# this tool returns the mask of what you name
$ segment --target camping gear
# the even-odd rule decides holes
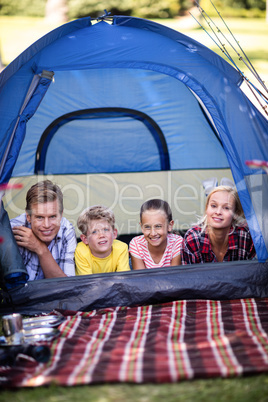
[[[27,329],[38,328],[47,327],[52,328],[57,327],[64,321],[64,317],[63,316],[55,315],[49,315],[45,316],[40,316],[27,318],[23,319],[23,330]]]
[[[256,249],[258,261],[240,264],[233,270],[240,280],[234,285],[232,274],[228,279],[229,290],[219,291],[218,296],[231,299],[233,287],[237,297],[267,297],[266,278],[268,252],[268,177],[262,169],[253,169],[245,164],[246,160],[268,160],[268,121],[239,89],[244,77],[226,61],[203,45],[181,33],[147,20],[125,16],[104,16],[94,21],[89,17],[70,22],[50,32],[27,49],[0,74],[0,107],[1,111],[0,144],[0,168],[1,182],[21,183],[25,186],[19,191],[5,193],[5,205],[10,219],[24,211],[26,192],[32,184],[46,176],[61,185],[64,195],[65,215],[75,226],[77,217],[86,206],[101,203],[114,210],[120,235],[138,234],[139,228],[139,208],[145,199],[157,197],[165,198],[170,204],[175,218],[175,228],[182,231],[190,226],[203,209],[205,198],[202,182],[210,177],[226,177],[235,182]],[[22,284],[17,292],[10,290],[3,295],[2,311],[33,311],[32,295],[42,294],[44,312],[50,307],[68,306],[73,300],[77,310],[85,308],[83,299],[79,295],[95,278],[77,277]],[[181,286],[170,282],[173,274],[166,268],[162,273],[153,292],[167,298],[195,297],[196,289],[191,280],[196,274],[201,282],[197,284],[197,288],[207,287],[202,297],[211,298],[216,296],[209,277],[224,281],[230,266],[226,264],[223,271],[219,265],[175,270],[176,276],[188,274],[184,290],[172,291],[172,286]],[[108,281],[112,290],[104,303],[101,293],[93,293],[96,305],[120,303],[133,304],[132,295],[122,289],[122,279],[126,287],[139,278],[138,288],[142,298],[152,285],[147,283],[148,272],[136,273],[131,271],[130,275],[96,276],[97,281]],[[62,293],[64,287],[73,294],[72,299],[66,302]],[[41,306],[37,302],[36,309],[40,312]],[[98,292],[103,290],[96,284]],[[169,282],[165,289],[166,277]]]
[[[51,354],[49,347],[46,345],[33,345],[7,346],[6,347],[0,343],[0,366],[5,367],[3,366],[8,366],[12,367],[12,366],[16,365],[18,359],[24,355],[28,356],[36,360],[36,362],[45,363],[49,361]]]
[[[4,336],[5,336],[8,344],[14,344],[12,345],[20,344],[21,342],[23,326],[22,323],[22,318],[21,314],[16,313],[8,315],[4,315],[2,318],[2,324]]]
[[[41,326],[39,327],[35,327],[31,328],[27,327],[28,328],[23,329],[23,342],[27,344],[29,343],[32,344],[37,342],[46,341],[50,341],[54,339],[56,337],[60,335],[59,329],[45,326]]]
[[[9,219],[8,215],[3,206],[2,200],[1,202],[0,207],[0,236],[1,240],[0,243],[0,284],[1,288],[6,289],[10,289],[13,287],[18,287],[19,285],[23,285],[28,281],[29,276],[25,267],[16,242],[11,228]]]

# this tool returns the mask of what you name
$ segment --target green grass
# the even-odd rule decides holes
[[[51,25],[47,23],[41,18],[21,17],[8,17],[0,16],[0,46],[2,61],[3,65],[7,65],[23,51],[38,39],[56,27],[56,25]]]
[[[156,402],[160,401],[171,402],[261,402],[267,402],[268,398],[268,376],[262,374],[257,376],[247,377],[237,379],[222,379],[218,378],[214,379],[188,381],[174,384],[143,384],[139,385],[125,384],[112,384],[85,386],[67,387],[60,387],[53,385],[49,387],[44,387],[0,392],[0,401],[24,402],[69,402],[67,401],[76,402],[132,402],[137,401],[142,402],[151,401]]]
[[[195,402],[268,402],[268,375],[261,374],[255,376],[227,379],[215,379],[187,381],[175,384],[148,384],[144,385],[120,384],[113,384],[71,387],[72,388],[55,386],[26,389],[12,390],[0,392],[0,402],[23,402],[40,401],[53,402],[68,401],[77,402],[89,401],[104,402],[108,401],[129,402],[136,401]],[[26,48],[39,38],[56,27],[46,24],[41,18],[0,17],[0,45],[2,62],[7,65]],[[264,80],[268,81],[268,50],[267,46],[268,26],[264,19],[253,20],[249,19],[233,19],[226,22],[255,67]],[[188,35],[221,54],[208,35],[190,19],[176,19],[172,20],[157,20],[161,23]],[[219,19],[212,19],[224,32],[228,32],[222,25]]]

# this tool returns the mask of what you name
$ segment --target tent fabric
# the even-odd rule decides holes
[[[29,98],[26,97],[26,102],[20,112],[17,122],[10,139],[9,154],[7,162],[5,168],[6,174],[1,175],[2,179],[2,182],[7,182],[9,178],[10,173],[13,169],[14,165],[14,161],[16,162],[19,150],[18,148],[20,143],[24,140],[26,129],[26,125],[28,121],[33,115],[38,107],[44,96],[51,82],[51,77],[44,77],[43,78],[41,74],[40,77],[37,77],[37,81],[30,92]],[[6,161],[2,158],[1,165]]]
[[[114,16],[96,21],[86,18],[71,22],[50,32],[27,49],[0,74],[0,104],[1,116],[0,139],[0,160],[6,160],[0,180],[5,183],[12,177],[34,176],[40,155],[45,156],[42,166],[44,175],[72,174],[77,175],[84,174],[162,171],[163,165],[156,138],[142,120],[122,116],[100,116],[96,119],[88,118],[92,111],[99,109],[117,110],[123,108],[148,117],[162,131],[171,171],[213,170],[230,168],[232,173],[254,242],[259,261],[264,262],[268,257],[268,239],[263,220],[266,215],[266,203],[257,203],[251,178],[261,174],[245,164],[246,160],[268,160],[268,121],[253,105],[240,89],[241,79],[240,73],[218,55],[189,37],[161,25],[143,19],[121,16]],[[26,118],[25,132],[15,128],[34,76],[41,74],[44,70],[54,76],[41,102],[36,102],[31,113]],[[74,113],[78,116],[83,109],[89,111],[85,119],[72,119],[47,135],[48,128],[60,119]],[[39,148],[45,133],[51,140],[43,153]],[[267,194],[267,184],[264,180],[262,191]],[[9,151],[12,132],[15,136]]]
[[[27,281],[29,277],[26,267],[25,267],[16,242],[11,228],[9,218],[3,206],[2,201],[0,204],[0,236],[1,240],[0,245],[0,283],[2,288],[7,289],[14,287],[18,287],[18,285],[24,285]]]
[[[56,309],[79,311],[89,311],[108,307],[145,305],[163,303],[176,300],[195,299],[228,300],[243,298],[263,298],[268,297],[268,263],[260,263],[256,261],[235,261],[237,262],[210,264],[197,264],[190,266],[159,268],[150,270],[130,271],[119,273],[98,274],[64,278],[58,278],[30,281],[24,286],[3,293],[3,300],[0,306],[0,314],[4,314],[16,312],[29,315],[48,313]]]
[[[49,159],[49,169],[53,160],[53,172],[56,174],[64,173],[69,174],[81,173],[81,167],[90,165],[90,171],[101,171],[100,172],[117,170],[116,161],[112,158],[108,158],[102,161],[101,167],[97,162],[99,154],[88,154],[81,155],[78,162],[76,155],[80,153],[80,142],[73,145],[71,154],[75,160],[70,164],[70,158],[58,158],[57,151],[60,147],[64,155],[68,154],[68,149],[62,150],[62,144],[66,143],[66,135],[72,137],[72,133],[79,127],[80,133],[85,131],[85,138],[80,137],[80,141],[86,143],[88,140],[92,149],[113,149],[114,136],[110,133],[118,130],[118,122],[120,119],[120,132],[124,133],[129,131],[129,125],[135,125],[135,129],[139,137],[136,143],[136,149],[132,149],[133,156],[136,155],[135,162],[128,167],[127,172],[138,170],[137,165],[142,171],[165,170],[170,170],[170,165],[169,156],[164,135],[158,125],[148,116],[138,111],[124,108],[95,108],[72,112],[62,116],[51,124],[45,131],[40,139],[36,153],[35,173],[47,173],[46,163]],[[121,150],[120,165],[128,163],[123,163],[123,158],[129,158],[129,153],[124,151],[124,144],[121,144]],[[96,133],[99,125],[102,133],[101,138]],[[151,158],[148,157],[148,147],[151,151]],[[89,158],[90,162],[86,159]]]
[[[41,137],[48,126],[61,116],[87,108],[94,111],[95,107],[108,108],[126,108],[139,111],[150,117],[160,128],[164,134],[168,149],[171,169],[189,169],[200,168],[200,164],[207,168],[223,168],[230,167],[217,134],[213,130],[204,115],[196,99],[185,85],[178,80],[165,74],[149,70],[143,64],[133,70],[132,64],[120,67],[116,65],[109,67],[109,63],[102,68],[92,67],[91,69],[75,71],[55,71],[54,81],[42,104],[28,124],[28,135],[22,147],[12,175],[17,176],[34,173],[34,156]],[[127,127],[124,118],[111,121],[101,116],[98,120],[72,120],[59,129],[53,137],[52,150],[47,158],[45,174],[63,174],[65,166],[64,160],[69,159],[69,170],[76,174],[95,172],[101,172],[105,173],[130,171],[128,160],[132,160],[131,171],[139,171],[160,170],[160,163],[155,166],[146,165],[146,161],[157,156],[157,148],[153,147],[143,125],[137,126],[137,121],[132,118]],[[58,156],[63,164],[62,171],[56,170],[55,161],[55,150],[59,142],[65,151]],[[109,169],[99,159],[100,152],[103,160],[114,158]],[[143,158],[135,158],[137,146],[144,151]],[[77,83],[76,91],[70,93],[70,82]],[[78,152],[85,162],[80,164],[75,157]],[[109,134],[113,142],[106,145],[106,140]],[[188,139],[190,132],[195,138],[189,143]],[[207,157],[207,148],[211,149],[210,158]],[[190,114],[194,115],[189,120],[184,117]],[[80,138],[80,142],[75,141],[76,135]],[[76,149],[76,153],[70,152],[72,148]],[[31,153],[33,158],[25,158]],[[87,148],[83,147],[84,143],[88,144]],[[192,158],[187,157],[191,152]],[[101,132],[101,136],[95,134]],[[109,87],[109,91],[104,90]]]
[[[56,314],[63,313],[65,320],[59,327],[60,335],[48,344],[51,350],[51,358],[48,363],[38,363],[21,354],[15,366],[0,368],[0,383],[2,387],[35,387],[53,384],[64,386],[88,384],[124,382],[139,383],[171,383],[198,378],[235,377],[252,374],[267,373],[268,369],[268,298],[254,299],[255,298],[224,301],[204,300],[181,300],[163,304],[134,307],[118,307],[84,312],[62,311]]]

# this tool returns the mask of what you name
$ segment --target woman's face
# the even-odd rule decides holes
[[[217,191],[212,194],[209,200],[208,205],[206,210],[207,218],[207,223],[209,227],[216,229],[223,229],[231,227],[235,211],[235,200],[233,195],[226,191]]]

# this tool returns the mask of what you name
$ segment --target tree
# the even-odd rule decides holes
[[[67,0],[48,0],[46,1],[45,14],[45,18],[47,22],[55,24],[60,24],[64,23],[68,21],[68,9]]]

